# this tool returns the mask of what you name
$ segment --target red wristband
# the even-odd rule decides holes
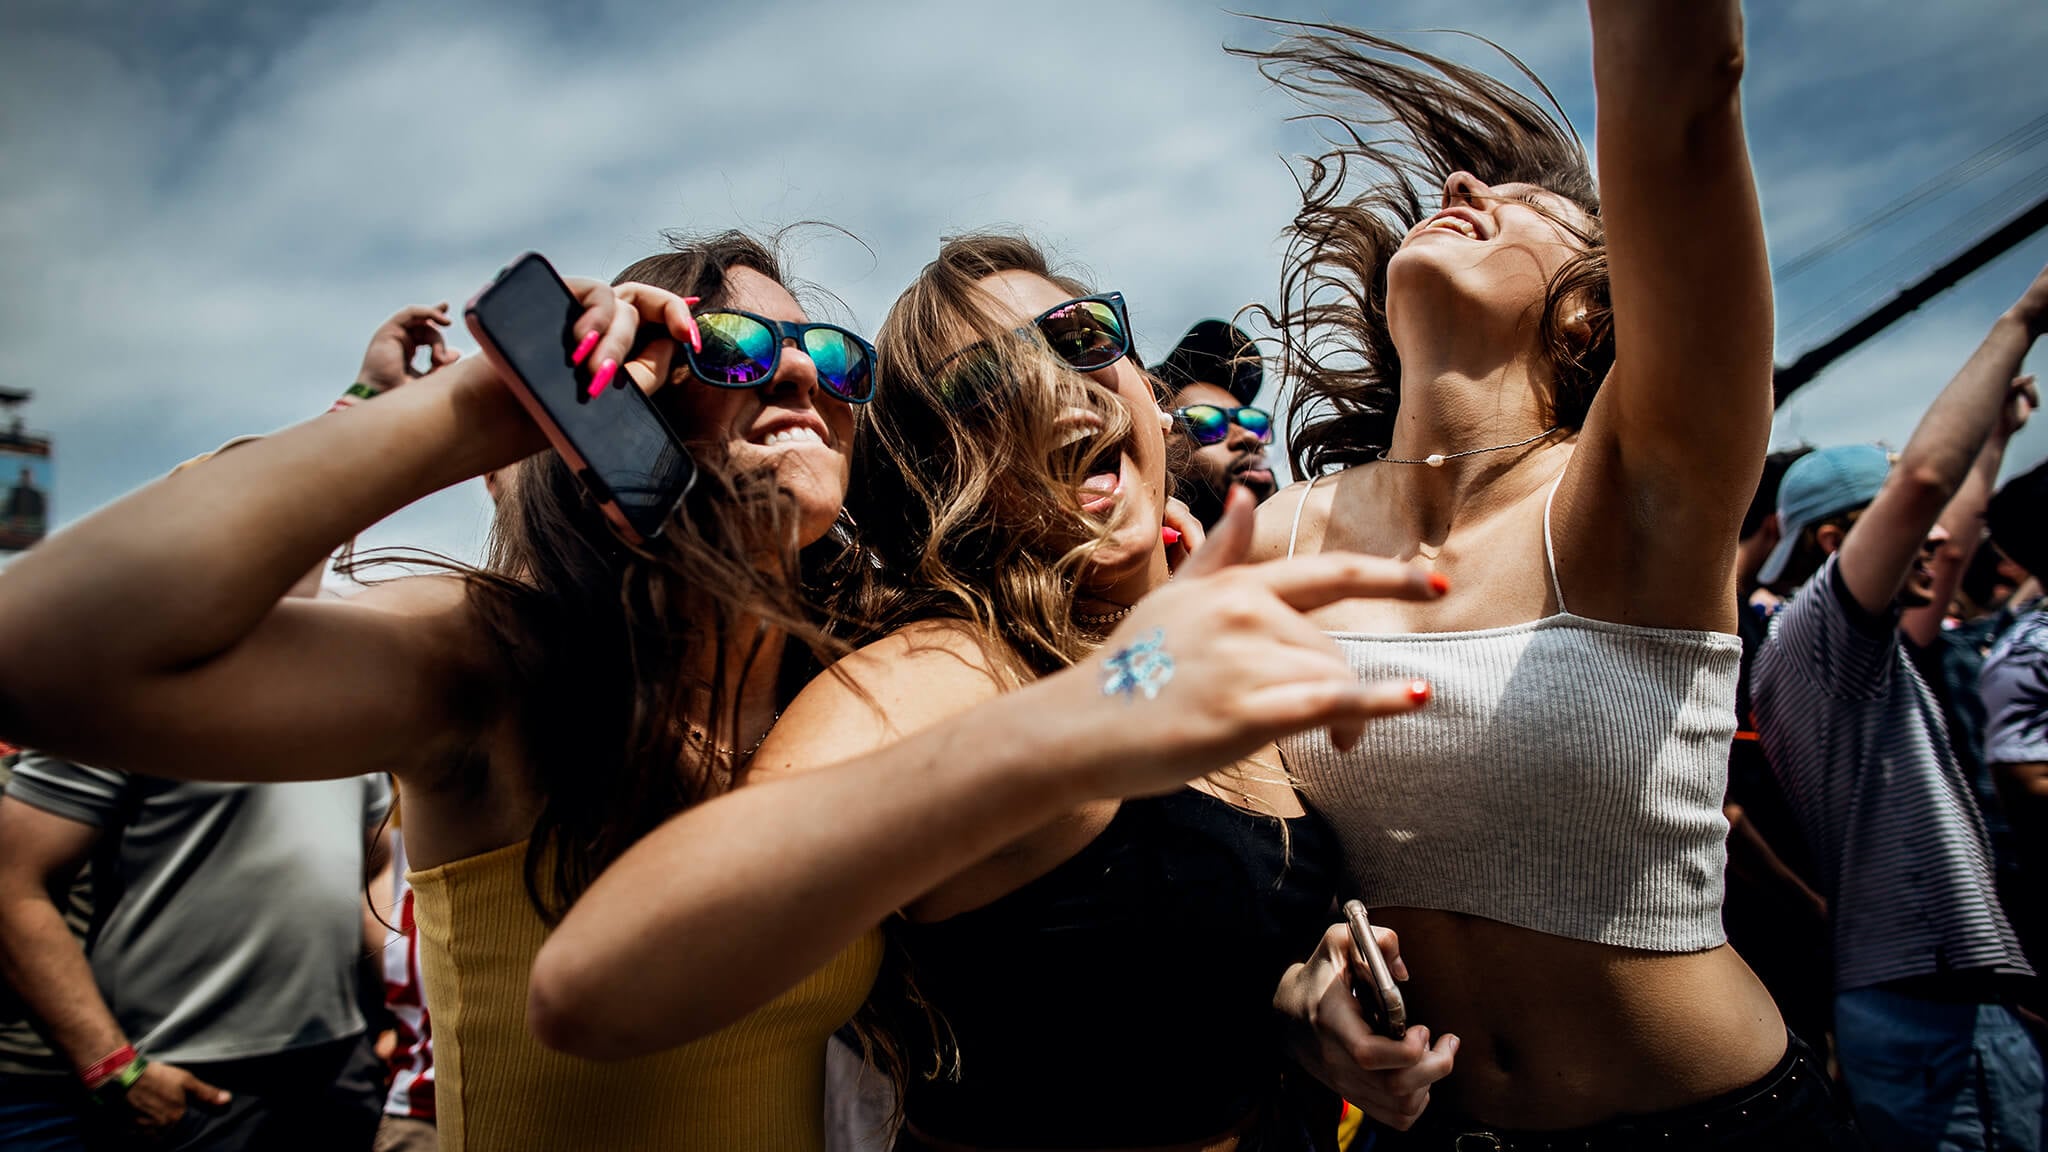
[[[80,1073],[80,1078],[88,1091],[94,1090],[137,1059],[138,1055],[131,1043],[122,1046],[93,1063]]]

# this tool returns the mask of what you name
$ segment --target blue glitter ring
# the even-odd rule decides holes
[[[1122,696],[1133,698],[1141,692],[1146,699],[1156,698],[1159,692],[1173,677],[1175,666],[1172,657],[1163,650],[1164,631],[1155,627],[1149,635],[1114,653],[1105,660],[1104,696]]]

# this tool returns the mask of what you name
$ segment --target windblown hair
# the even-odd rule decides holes
[[[1586,247],[1552,278],[1543,299],[1537,339],[1554,372],[1553,422],[1579,428],[1613,360],[1614,342],[1597,190],[1583,145],[1547,88],[1518,58],[1486,40],[1548,101],[1549,109],[1490,76],[1386,38],[1339,25],[1268,20],[1293,33],[1269,50],[1230,49],[1232,54],[1254,60],[1267,79],[1296,97],[1308,110],[1295,119],[1320,123],[1331,151],[1304,159],[1297,180],[1303,203],[1290,227],[1277,313],[1261,308],[1283,337],[1283,375],[1295,390],[1288,418],[1290,463],[1297,477],[1374,460],[1390,443],[1402,371],[1387,320],[1388,265],[1407,232],[1426,218],[1450,173],[1466,170],[1487,184],[1530,183],[1570,200],[1594,221],[1590,229],[1556,213],[1545,214]],[[1562,318],[1583,308],[1590,335],[1573,331]]]
[[[1041,249],[1020,236],[985,233],[949,238],[890,310],[878,334],[878,392],[856,436],[854,482],[849,501],[862,527],[861,539],[881,560],[852,593],[839,615],[856,628],[855,642],[875,639],[920,620],[958,621],[1017,684],[1058,670],[1085,656],[1099,638],[1072,617],[1078,577],[1108,526],[1082,512],[1076,486],[1089,462],[1117,452],[1131,433],[1130,417],[1118,397],[990,313],[990,300],[978,280],[1012,270],[1042,277],[1081,297],[1089,287],[1053,270]],[[1075,432],[1061,418],[1077,406],[1100,415],[1102,428],[1064,445]]]
[[[877,334],[878,390],[856,435],[850,508],[860,525],[860,545],[874,557],[836,597],[835,626],[853,644],[867,643],[918,622],[943,621],[964,629],[987,654],[1007,690],[1082,660],[1101,638],[1072,617],[1078,579],[1108,526],[1081,511],[1076,487],[1090,461],[1120,450],[1133,428],[1120,399],[990,313],[992,301],[977,281],[1008,270],[1039,275],[1079,298],[1092,290],[1055,270],[1037,245],[1017,235],[982,233],[949,238],[893,306]],[[892,1088],[891,1129],[900,1121],[909,1068],[902,1036],[928,1030],[939,1064],[916,1072],[929,1078],[958,1073],[957,1053],[945,1023],[923,999],[905,949],[892,932],[876,987],[854,1022],[865,1055]],[[1100,430],[1063,445],[1062,418],[1078,406],[1101,416]]]
[[[740,767],[712,734],[738,731],[739,702],[725,686],[741,682],[775,629],[785,633],[783,699],[789,698],[816,661],[844,651],[815,626],[803,593],[794,504],[767,473],[737,473],[725,466],[722,433],[708,429],[700,441],[669,400],[679,388],[655,396],[701,465],[695,487],[658,538],[641,547],[625,543],[554,451],[533,455],[505,475],[484,571],[470,573],[471,599],[499,646],[499,666],[510,687],[543,808],[529,840],[525,869],[529,897],[545,919],[555,920],[612,860],[669,816],[730,787]],[[780,264],[770,247],[740,232],[698,238],[670,235],[671,251],[633,263],[617,277],[699,297],[707,311],[725,301],[729,270],[747,267],[781,284]]]

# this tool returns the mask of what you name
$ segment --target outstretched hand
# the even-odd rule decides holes
[[[1444,584],[1419,568],[1383,558],[1335,552],[1248,565],[1256,501],[1237,488],[1202,546],[1180,568],[1174,581],[1143,598],[1093,659],[1061,675],[1096,701],[1087,714],[1102,725],[1100,748],[1107,775],[1095,783],[1103,796],[1158,793],[1233,762],[1282,737],[1310,728],[1327,727],[1338,748],[1350,748],[1374,718],[1412,712],[1427,704],[1430,686],[1416,681],[1361,682],[1336,646],[1304,613],[1356,596],[1430,600],[1443,594]]]

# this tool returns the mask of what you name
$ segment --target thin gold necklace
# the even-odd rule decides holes
[[[1468,450],[1449,454],[1434,453],[1420,459],[1407,459],[1389,458],[1386,454],[1388,449],[1382,448],[1374,459],[1393,464],[1417,464],[1440,469],[1447,461],[1469,456],[1528,445],[1564,429],[1562,425],[1555,425],[1526,439],[1510,443]]]
[[[772,716],[769,724],[751,746],[743,753],[720,743],[710,737],[708,731],[699,729],[693,725],[689,731],[689,738],[695,743],[708,745],[716,753],[734,762],[752,757],[763,744],[782,714],[779,708]]]

